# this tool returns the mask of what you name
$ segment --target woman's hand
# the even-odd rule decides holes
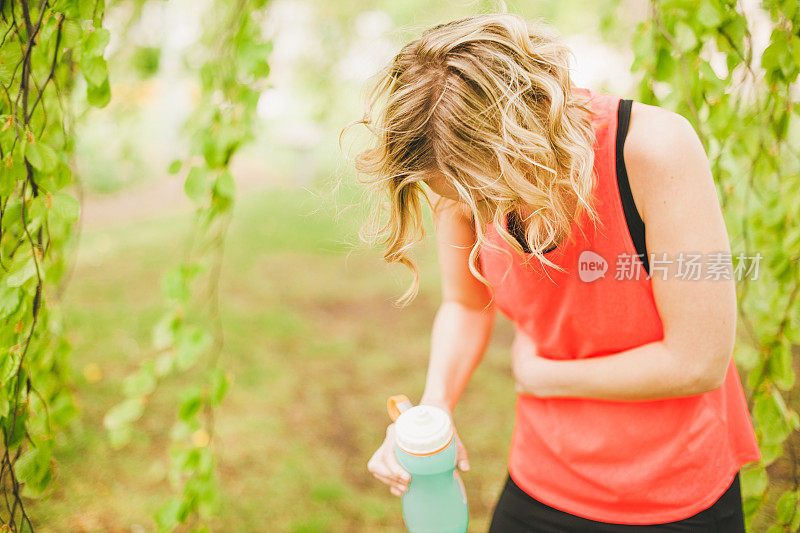
[[[513,374],[516,382],[516,393],[537,396],[541,394],[547,373],[545,368],[551,361],[537,355],[535,346],[529,337],[517,329],[511,348]]]
[[[393,422],[387,427],[385,440],[367,463],[367,470],[383,483],[389,485],[391,493],[396,496],[400,496],[408,490],[410,479],[409,473],[403,469],[397,460],[394,452],[395,438],[395,426]],[[456,442],[458,462],[458,468],[465,472],[469,470],[469,464],[465,449],[453,425]],[[446,410],[452,418],[450,411],[443,406],[436,405]]]
[[[401,496],[403,492],[407,492],[410,479],[410,474],[404,470],[397,460],[394,451],[395,437],[394,428],[395,426],[393,422],[387,427],[385,440],[367,463],[367,470],[380,481],[390,486],[390,492],[396,496]]]

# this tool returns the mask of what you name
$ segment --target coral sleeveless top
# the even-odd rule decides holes
[[[518,394],[508,468],[513,481],[530,496],[554,508],[592,520],[625,524],[652,524],[682,520],[711,506],[728,488],[741,465],[761,458],[735,363],[731,358],[723,385],[712,392],[653,401],[622,402],[579,398],[543,398]],[[501,239],[492,222],[486,228],[486,238],[502,251],[482,245],[479,256],[482,273],[494,285],[496,307],[535,343],[540,356],[558,359],[585,358],[612,354],[663,338],[663,326],[655,304],[651,283],[630,233],[617,180],[616,134],[619,97],[579,88],[572,89],[589,97],[596,134],[593,197],[600,221],[596,228],[584,213],[574,220],[569,238],[547,253],[549,259],[565,269],[564,273],[540,263],[533,255],[521,255]],[[616,275],[616,265],[627,257],[626,275]]]

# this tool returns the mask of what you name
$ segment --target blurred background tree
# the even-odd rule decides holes
[[[403,531],[398,500],[366,472],[366,461],[383,438],[385,397],[401,391],[417,399],[423,388],[431,322],[440,300],[436,247],[424,242],[417,250],[422,290],[410,309],[398,310],[391,304],[408,284],[408,272],[382,263],[379,251],[365,248],[355,236],[368,209],[359,204],[361,190],[337,145],[338,129],[360,115],[364,82],[424,27],[497,7],[491,1],[285,0],[259,1],[115,0],[103,11],[109,44],[95,53],[87,75],[75,77],[68,135],[57,133],[61,117],[48,108],[47,141],[59,155],[58,168],[77,177],[53,205],[66,215],[63,228],[75,227],[76,205],[65,198],[81,199],[80,240],[61,246],[70,280],[52,312],[63,318],[63,349],[55,350],[63,376],[51,383],[68,430],[49,432],[53,453],[28,459],[30,480],[38,475],[39,498],[25,500],[34,526],[41,531],[241,530],[246,531]],[[762,278],[740,289],[743,337],[736,351],[766,459],[744,476],[750,531],[792,530],[797,520],[796,398],[791,397],[798,325],[796,208],[797,84],[797,15],[788,2],[704,2],[627,0],[507,1],[509,11],[552,23],[575,53],[574,83],[675,109],[694,122],[713,162],[735,252],[763,253]],[[507,354],[514,328],[501,316],[491,346],[454,414],[474,467],[465,477],[474,531],[485,530],[501,486],[513,420],[514,389]],[[56,19],[47,19],[50,28],[38,45],[51,53]],[[1,46],[0,76],[11,76],[6,48],[12,39]],[[345,151],[353,154],[361,140],[358,135],[345,137]],[[3,263],[12,236],[3,217]],[[36,280],[30,277],[22,286],[32,304]],[[100,62],[108,66],[110,94],[106,94]],[[46,3],[51,11],[81,2]],[[17,196],[25,176],[14,176]],[[38,63],[44,68],[53,55],[43,54]],[[87,108],[86,95],[103,108]],[[21,3],[0,2],[6,12]]]

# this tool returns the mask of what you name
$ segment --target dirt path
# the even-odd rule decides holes
[[[165,214],[192,210],[193,204],[186,196],[183,187],[186,174],[185,169],[178,174],[154,177],[141,184],[111,194],[101,194],[86,192],[82,204],[81,226],[85,229],[90,229],[127,223],[139,220],[156,218]],[[236,194],[239,199],[246,193],[269,188],[280,182],[279,178],[269,175],[267,168],[262,162],[239,158],[232,167],[236,182]]]

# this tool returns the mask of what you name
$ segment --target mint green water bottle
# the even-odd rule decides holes
[[[466,533],[468,525],[468,505],[463,483],[456,469],[457,453],[453,427],[448,413],[438,407],[425,405],[413,406],[406,396],[400,395],[391,397],[388,403],[390,415],[395,422],[395,453],[399,463],[411,476],[407,492],[402,495],[402,512],[404,521],[409,533]]]

